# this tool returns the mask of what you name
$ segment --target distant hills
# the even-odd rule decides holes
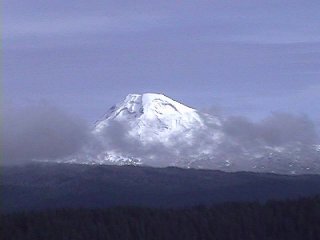
[[[225,202],[230,201],[265,201],[271,199],[282,199],[316,195],[320,193],[320,175],[301,175],[297,176],[287,175],[279,175],[267,173],[237,172],[233,173],[211,170],[183,169],[174,167],[160,168],[129,166],[118,166],[71,164],[41,163],[21,166],[2,167],[1,196],[2,203],[0,208],[5,212],[25,210],[37,210],[51,208],[77,208],[81,207],[88,208],[101,208],[115,206],[171,207],[181,207]]]

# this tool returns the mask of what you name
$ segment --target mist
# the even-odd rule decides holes
[[[319,143],[319,137],[317,133],[317,125],[306,115],[293,114],[280,112],[273,113],[259,121],[253,121],[243,116],[226,116],[220,113],[215,115],[220,119],[222,125],[207,124],[208,128],[204,130],[192,130],[192,137],[187,141],[178,136],[171,136],[171,146],[158,142],[144,143],[130,134],[130,126],[125,122],[110,121],[109,126],[97,135],[92,132],[93,127],[80,118],[51,105],[39,104],[32,106],[17,108],[5,108],[3,112],[2,149],[2,164],[11,164],[27,163],[35,160],[46,161],[61,161],[73,159],[79,159],[84,162],[99,159],[104,159],[105,154],[109,152],[138,159],[142,159],[145,164],[155,166],[167,166],[174,161],[181,163],[187,159],[194,159],[198,161],[204,161],[204,167],[214,168],[222,165],[227,161],[231,161],[237,169],[246,169],[250,164],[250,156],[265,153],[271,150],[276,152],[280,149],[290,149],[295,151],[296,156],[306,162],[318,157],[315,153],[313,146]],[[216,141],[218,135],[220,141]]]
[[[236,116],[227,118],[223,125],[224,133],[235,141],[238,141],[244,144],[249,143],[249,144],[258,143],[265,144],[271,146],[279,146],[294,143],[314,144],[317,142],[318,138],[316,127],[312,120],[308,116],[277,112],[278,113],[272,113],[271,115],[256,123],[242,116]]]
[[[89,128],[86,122],[56,107],[46,104],[39,104],[25,107],[8,106],[2,110],[2,153],[1,159],[3,164],[12,164],[25,163],[34,160],[52,160],[65,157],[72,154],[79,152],[89,139]]]
[[[222,164],[227,160],[232,161],[237,169],[246,169],[251,163],[251,155],[258,156],[264,154],[282,154],[281,150],[291,151],[295,153],[295,157],[303,161],[313,160],[320,157],[315,154],[315,150],[314,146],[319,143],[319,138],[315,124],[307,115],[286,113],[282,112],[276,112],[259,121],[255,122],[243,116],[228,116],[218,115],[221,122],[221,126],[213,124],[207,124],[208,128],[203,130],[199,129],[192,131],[192,138],[187,141],[179,136],[171,136],[170,142],[169,146],[157,141],[144,143],[130,135],[130,126],[125,122],[111,122],[109,127],[105,128],[99,136],[99,142],[103,149],[109,149],[116,153],[126,156],[131,156],[138,159],[143,159],[143,162],[148,165],[166,166],[175,159],[179,164],[187,159],[196,159],[201,161],[201,158],[208,159],[208,157],[213,161],[205,163],[205,167],[215,167]]]

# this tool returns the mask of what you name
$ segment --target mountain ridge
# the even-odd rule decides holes
[[[1,210],[6,212],[70,207],[75,208],[99,208],[115,206],[177,207],[182,207],[231,201],[266,201],[272,199],[282,199],[316,195],[320,193],[320,175],[302,175],[296,176],[267,173],[239,172],[224,172],[219,170],[199,169],[186,169],[174,167],[159,168],[138,166],[96,165],[44,163],[35,163],[22,166],[3,167],[3,181],[1,182],[2,198]]]

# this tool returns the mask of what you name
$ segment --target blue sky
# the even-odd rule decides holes
[[[221,108],[227,113],[247,116],[253,118],[261,118],[273,111],[282,111],[308,114],[316,121],[320,121],[320,1],[271,0],[265,1],[125,1],[67,1],[3,0],[3,88],[5,105],[18,106],[46,102],[72,112],[92,122],[101,116],[112,105],[120,101],[129,93],[160,92],[198,109]]]

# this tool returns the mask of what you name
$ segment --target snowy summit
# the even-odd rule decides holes
[[[197,110],[186,106],[162,94],[150,93],[143,94],[128,94],[124,101],[110,108],[110,109],[102,120],[97,123],[94,132],[98,134],[115,122],[126,124],[129,129],[129,134],[134,137],[138,138],[144,143],[152,141],[158,141],[164,144],[170,144],[170,138],[179,134],[183,134],[190,137],[190,131],[205,127],[204,121]]]

